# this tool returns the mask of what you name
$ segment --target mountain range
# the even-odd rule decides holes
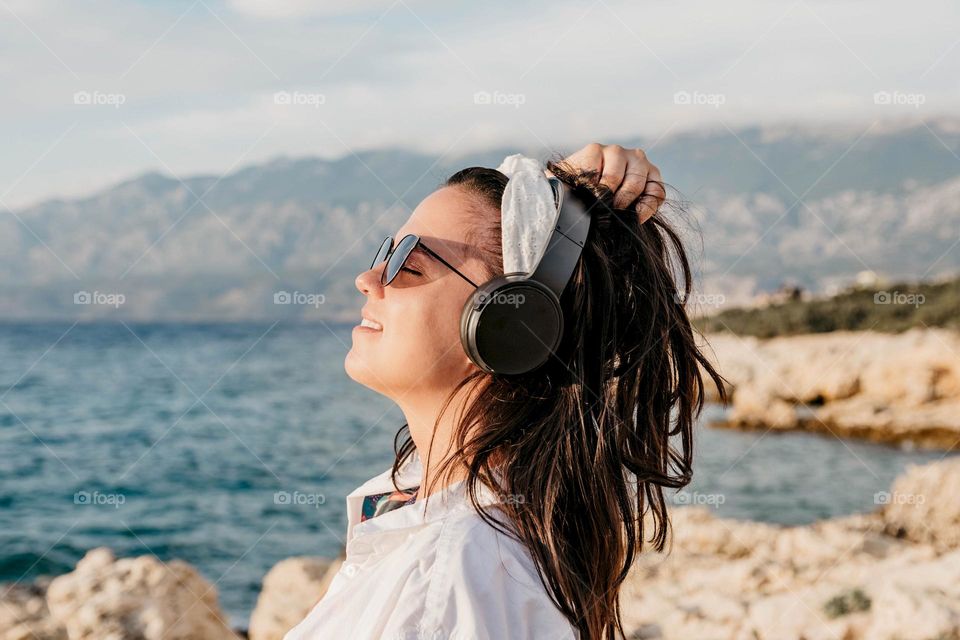
[[[546,159],[553,150],[496,148],[454,157],[441,157],[400,149],[383,149],[331,159],[281,157],[224,175],[195,175],[182,180],[157,172],[146,173],[81,198],[47,200],[0,216],[0,319],[21,319],[248,320],[293,319],[356,320],[364,300],[353,284],[356,274],[366,268],[379,242],[398,228],[416,205],[457,169],[475,165],[496,167],[504,156],[518,151]],[[838,289],[868,270],[890,280],[927,280],[960,272],[960,119],[832,125],[804,124],[682,131],[657,140],[638,137],[602,141],[645,148],[660,169],[676,207],[665,207],[662,214],[676,219],[688,243],[697,273],[697,288],[707,305],[736,305],[789,283],[820,294]]]

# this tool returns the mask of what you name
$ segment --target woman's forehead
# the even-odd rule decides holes
[[[430,194],[419,203],[408,221],[409,224],[438,230],[435,235],[446,235],[448,231],[454,232],[461,231],[461,236],[452,235],[461,238],[465,236],[473,206],[473,198],[462,189],[454,187],[443,187]],[[411,229],[412,234],[418,232]]]
[[[476,215],[475,204],[471,197],[461,189],[454,187],[444,187],[428,195],[416,208],[403,226],[398,230],[396,237],[398,241],[406,235],[412,233],[420,236],[423,243],[432,250],[440,252],[446,247],[447,253],[443,253],[444,258],[455,257],[462,259],[479,256],[478,252],[467,242],[469,233],[478,221],[470,219]]]

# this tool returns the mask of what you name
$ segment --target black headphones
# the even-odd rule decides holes
[[[559,299],[570,279],[582,253],[590,227],[590,216],[574,198],[570,197],[569,188],[555,177],[548,177],[558,212],[557,223],[541,259],[534,271],[529,277],[519,272],[503,274],[480,285],[463,306],[460,323],[461,342],[468,357],[481,369],[494,374],[518,374],[530,372],[543,364],[558,346],[563,334],[564,322]]]

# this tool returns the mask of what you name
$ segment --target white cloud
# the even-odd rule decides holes
[[[0,194],[37,161],[37,165],[2,199],[13,206],[56,194],[72,194],[163,165],[128,132],[128,125],[179,175],[227,170],[264,132],[271,130],[243,160],[248,164],[282,154],[340,155],[352,150],[401,145],[442,152],[462,136],[452,152],[497,144],[569,146],[588,140],[619,139],[699,126],[825,119],[870,120],[876,117],[930,115],[955,111],[960,101],[954,80],[960,71],[960,55],[949,0],[936,0],[904,22],[901,5],[892,1],[771,3],[754,0],[642,3],[554,4],[549,12],[528,4],[489,3],[467,5],[369,0],[348,4],[299,1],[207,0],[200,4],[148,5],[115,1],[53,6],[6,0],[21,18],[0,22],[5,55],[0,64],[7,99],[0,103],[6,146],[0,161]],[[877,90],[923,91],[927,103],[919,113],[876,106],[871,98]],[[77,90],[122,92],[127,100],[121,108],[79,107],[71,101]],[[321,92],[327,100],[319,108],[276,105],[272,96],[279,91]],[[678,105],[673,98],[677,91],[723,94],[724,106]],[[474,104],[477,90],[522,95],[522,106]],[[73,124],[75,128],[50,151],[57,138]]]
[[[258,18],[271,19],[283,19],[354,14],[378,11],[382,12],[394,4],[397,0],[354,0],[350,2],[335,2],[312,0],[228,0],[227,5],[234,11]]]

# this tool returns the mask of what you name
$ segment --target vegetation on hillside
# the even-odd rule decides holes
[[[828,332],[842,330],[871,330],[896,333],[915,327],[942,327],[960,329],[960,277],[949,281],[934,283],[906,283],[886,285],[881,288],[861,288],[851,289],[830,298],[805,300],[791,300],[766,307],[729,309],[715,315],[698,318],[695,323],[704,332],[731,332],[741,335],[750,335],[764,338],[785,335]]]

